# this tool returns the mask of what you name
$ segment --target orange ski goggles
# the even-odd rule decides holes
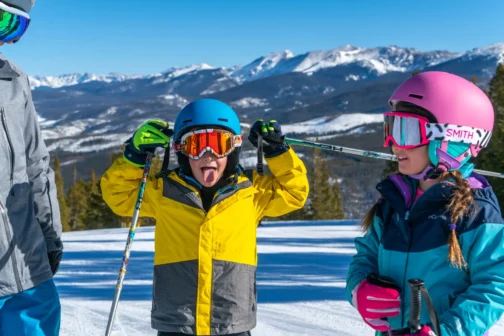
[[[220,158],[224,157],[230,154],[236,147],[240,147],[242,144],[242,135],[235,135],[228,131],[216,129],[201,129],[184,134],[179,141],[177,141],[173,144],[175,152],[181,152],[190,158],[195,159],[201,158],[206,152],[210,152],[217,157]]]

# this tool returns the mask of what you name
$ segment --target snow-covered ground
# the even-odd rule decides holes
[[[320,336],[349,335],[370,336],[375,334],[360,319],[358,313],[345,301],[345,279],[348,265],[354,252],[353,238],[360,234],[353,221],[316,222],[269,222],[258,228],[259,264],[257,276],[258,286],[258,325],[252,332],[253,336]],[[58,287],[62,303],[62,336],[104,335],[127,234],[127,229],[112,229],[92,231],[65,233],[63,237],[65,242],[65,254],[60,270],[55,279]],[[157,335],[150,327],[150,311],[153,258],[153,227],[145,227],[137,230],[113,331],[114,336]],[[502,320],[492,331],[492,335],[504,335],[504,324]]]

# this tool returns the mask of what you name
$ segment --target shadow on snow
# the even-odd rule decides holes
[[[309,252],[287,252],[285,253],[259,253],[257,276],[258,299],[259,303],[280,303],[302,301],[335,300],[345,300],[345,279],[351,255],[331,253]],[[124,251],[96,251],[65,252],[60,270],[55,279],[61,298],[108,300],[112,301]],[[133,246],[121,295],[121,300],[151,300],[152,290],[153,260],[154,256],[153,252],[135,251]],[[319,246],[329,244],[353,247],[353,238],[344,237],[340,238],[259,238],[258,243],[263,245],[292,246]],[[307,226],[305,222],[298,223],[290,222],[286,226]],[[116,242],[115,238],[106,242]],[[279,226],[284,225],[279,223],[272,225]]]

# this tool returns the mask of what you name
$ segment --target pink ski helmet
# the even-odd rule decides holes
[[[417,74],[408,79],[397,88],[389,100],[390,105],[397,101],[408,102],[421,107],[428,111],[435,117],[438,124],[448,124],[473,127],[491,132],[494,125],[494,112],[492,104],[487,95],[479,88],[474,84],[461,77],[449,73],[437,71],[431,71]]]
[[[494,111],[491,101],[485,93],[474,84],[463,78],[453,74],[437,71],[430,71],[417,74],[408,79],[397,88],[388,101],[394,111],[400,111],[400,107],[394,108],[400,103],[410,103],[426,112],[429,122],[427,131],[429,140],[429,156],[432,163],[437,168],[442,162],[445,170],[455,170],[468,161],[472,156],[476,156],[480,150],[488,145],[494,125]]]

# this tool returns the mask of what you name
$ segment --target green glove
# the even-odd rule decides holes
[[[170,138],[173,134],[173,130],[168,129],[168,123],[160,120],[149,120],[140,127],[127,142],[124,153],[124,158],[132,164],[139,167],[143,167],[147,156],[147,152],[154,153],[157,147],[167,148],[170,144]]]

